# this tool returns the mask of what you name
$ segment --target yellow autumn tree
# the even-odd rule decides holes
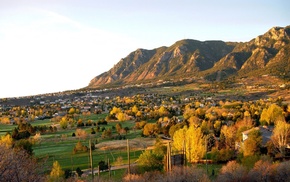
[[[64,171],[62,170],[60,165],[58,161],[55,161],[53,164],[52,170],[51,170],[49,178],[51,179],[48,181],[62,181],[64,177]]]
[[[61,122],[60,120],[60,125],[62,129],[66,129],[68,125],[68,122],[67,117],[62,117]]]
[[[184,146],[184,142],[186,139],[186,133],[188,129],[186,126],[182,128],[177,130],[177,131],[174,132],[173,139],[173,147],[178,150],[180,151],[183,150]]]
[[[168,111],[166,107],[162,106],[161,106],[158,111],[160,115],[160,116],[164,116],[168,115],[169,112]]]
[[[267,123],[269,125],[276,123],[277,120],[279,120],[279,118],[283,117],[283,109],[277,105],[275,104],[271,104],[273,105],[270,105],[268,109],[263,109],[262,114],[261,112],[260,122],[265,123]]]
[[[0,118],[2,124],[10,124],[10,118],[8,117],[4,117]]]
[[[157,134],[158,132],[158,128],[157,124],[153,123],[149,123],[145,124],[143,131],[143,133],[145,136],[149,136],[151,137]]]
[[[116,116],[117,119],[122,122],[126,120],[127,118],[127,114],[123,113],[124,112],[119,112]]]
[[[138,111],[138,107],[135,105],[134,105],[131,110],[135,115]]]
[[[73,114],[76,112],[75,108],[71,107],[68,112],[68,113],[72,115]]]
[[[235,145],[236,136],[237,130],[234,126],[231,126],[223,125],[221,129],[221,132],[225,138],[225,141],[224,141],[227,148],[229,148],[234,149]]]
[[[280,154],[281,156],[285,156],[286,149],[287,145],[290,141],[290,124],[286,123],[286,121],[284,120],[278,120],[274,128],[273,133],[271,137],[271,141],[272,141],[276,149]]]
[[[122,110],[121,109],[114,106],[112,110],[110,112],[111,115],[114,115],[115,113],[115,115],[121,112]]]
[[[1,136],[0,141],[0,145],[3,145],[8,148],[11,148],[13,143],[13,140],[10,134],[8,134],[4,136]]]
[[[173,146],[176,150],[180,151],[184,149],[185,148],[186,157],[188,161],[193,162],[199,160],[204,157],[206,151],[205,144],[205,139],[200,127],[198,127],[190,126],[189,128],[185,127],[176,131],[174,134],[173,139]]]

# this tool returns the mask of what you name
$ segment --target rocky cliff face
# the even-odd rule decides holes
[[[115,66],[108,71],[98,76],[91,80],[89,87],[96,87],[108,84],[125,84],[148,80],[170,78],[181,78],[194,75],[203,76],[209,79],[214,79],[218,75],[219,79],[225,78],[234,74],[238,76],[244,76],[252,73],[267,74],[282,74],[290,77],[289,72],[289,54],[290,50],[289,47],[290,26],[284,28],[280,27],[274,27],[264,34],[257,37],[248,42],[242,43],[234,43],[219,41],[200,41],[187,39],[179,41],[169,47],[160,47],[153,50],[138,49],[119,61]]]

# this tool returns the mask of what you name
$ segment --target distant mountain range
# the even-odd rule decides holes
[[[152,50],[138,49],[132,52],[126,57],[122,59],[112,68],[108,71],[97,76],[90,81],[88,88],[95,88],[105,86],[117,86],[129,84],[136,84],[154,82],[161,80],[174,80],[190,78],[191,79],[197,79],[202,78],[206,80],[219,81],[235,76],[237,78],[251,76],[270,75],[279,77],[283,79],[290,80],[290,26],[285,27],[273,27],[264,34],[257,37],[248,42],[201,41],[188,39],[178,41],[169,47],[160,47]]]

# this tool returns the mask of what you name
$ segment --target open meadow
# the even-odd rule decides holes
[[[77,143],[80,142],[85,146],[89,146],[89,140],[94,143],[96,148],[92,151],[93,161],[93,167],[97,169],[98,164],[101,160],[107,162],[109,159],[111,166],[120,166],[128,163],[127,146],[127,138],[129,141],[130,149],[130,159],[131,163],[135,163],[141,153],[149,147],[154,144],[154,139],[144,138],[141,137],[141,130],[129,131],[122,140],[117,139],[115,140],[104,138],[102,138],[102,132],[96,132],[96,134],[89,134],[92,128],[97,128],[94,126],[85,126],[80,129],[86,131],[87,135],[83,137],[72,136],[76,131],[77,127],[62,129],[58,126],[57,131],[43,134],[36,140],[33,146],[33,152],[40,162],[43,162],[43,167],[47,173],[49,172],[54,161],[58,161],[61,166],[64,170],[69,169],[75,171],[78,167],[82,170],[90,169],[89,152],[82,152],[82,151],[74,153],[73,150]],[[0,132],[2,136],[16,128],[18,125],[8,125],[0,124]],[[39,120],[31,122],[31,126],[41,126],[45,125],[48,127],[55,124],[50,121],[50,119],[43,120]],[[104,118],[107,115],[101,114],[93,114],[89,116],[80,116],[85,118],[88,120],[96,121]],[[110,122],[106,125],[101,125],[100,127],[105,129],[112,128],[112,136],[118,136],[117,132],[113,129],[118,122]],[[123,127],[131,128],[135,125],[133,121],[126,121],[121,123]]]

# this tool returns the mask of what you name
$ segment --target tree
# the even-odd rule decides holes
[[[185,110],[183,116],[185,120],[189,119],[191,116],[195,116],[195,109],[191,109],[189,105],[186,105]]]
[[[102,138],[111,138],[112,136],[112,132],[110,128],[106,129],[108,130],[105,129],[102,134]]]
[[[10,124],[10,118],[8,117],[2,117],[1,119],[1,123],[4,124]]]
[[[87,132],[84,130],[80,129],[76,129],[75,135],[80,138],[86,138],[87,136]]]
[[[157,155],[164,157],[164,155],[165,155],[167,151],[167,147],[163,144],[161,138],[159,137],[157,137],[155,141],[153,152]]]
[[[1,136],[0,141],[0,145],[3,145],[7,147],[8,148],[12,147],[13,143],[13,139],[10,134],[5,134],[7,135]]]
[[[205,117],[205,110],[201,108],[198,108],[195,112],[197,117],[201,118],[199,119],[204,119]]]
[[[69,109],[68,113],[71,115],[72,115],[76,112],[75,107],[74,109],[73,107]]]
[[[243,152],[244,156],[251,156],[256,155],[260,153],[260,148],[262,143],[262,139],[261,132],[259,130],[253,129],[254,130],[249,133],[248,134],[248,138],[244,141],[243,148]]]
[[[138,107],[135,105],[134,105],[131,110],[131,111],[135,114],[135,116],[138,111]]]
[[[148,171],[161,170],[163,169],[163,157],[162,155],[158,155],[153,152],[154,151],[149,150],[145,150],[139,157],[138,160],[138,164],[144,171]]]
[[[83,171],[78,167],[76,169],[76,173],[78,174],[78,178],[79,176],[80,178],[83,173]]]
[[[222,167],[219,175],[217,179],[217,181],[223,182],[240,181],[247,181],[245,180],[246,178],[247,172],[246,168],[239,164],[235,161],[231,161],[226,164],[226,165]]]
[[[80,151],[83,152],[87,152],[88,151],[88,147],[84,145],[79,141],[78,141],[73,150],[74,153],[76,153]]]
[[[189,125],[193,125],[195,127],[201,126],[200,125],[202,121],[201,119],[200,119],[196,116],[192,116],[188,119]]]
[[[21,139],[21,140],[16,141],[14,145],[14,148],[19,150],[23,150],[27,152],[27,154],[32,155],[33,155],[33,151],[32,144],[31,142],[25,139]]]
[[[272,181],[271,178],[275,169],[273,169],[273,166],[272,166],[270,161],[266,161],[260,160],[258,161],[257,161],[252,169],[249,173],[248,175],[250,180],[255,181]]]
[[[110,112],[111,115],[115,115],[121,112],[121,109],[114,106],[112,110]]]
[[[229,126],[225,125],[223,126],[222,127],[221,132],[221,136],[223,135],[225,138],[225,146],[229,148],[233,149],[235,148],[236,132],[237,131],[235,127],[233,126]]]
[[[290,141],[290,124],[289,124],[282,120],[278,120],[275,125],[271,139],[272,142],[274,146],[278,153],[280,153],[281,157],[283,157],[285,156],[285,152],[287,145]]]
[[[168,110],[163,106],[161,106],[158,111],[160,116],[165,116],[169,114]]]
[[[149,136],[151,137],[157,134],[158,132],[158,128],[157,124],[153,123],[148,123],[144,126],[143,133],[145,136]]]
[[[0,173],[1,181],[29,181],[33,182],[44,181],[44,177],[40,174],[44,171],[40,171],[42,168],[37,163],[36,159],[32,157],[23,150],[15,150],[10,147],[6,147],[5,145],[0,144]]]
[[[116,113],[116,118],[120,121],[122,122],[126,120],[127,119],[127,115],[125,113],[121,112],[120,111],[117,115]]]
[[[100,171],[108,170],[109,168],[108,163],[103,162],[105,161],[101,161],[98,163]]]
[[[218,136],[216,137],[220,136],[221,129],[222,125],[222,122],[220,120],[216,120],[214,123],[213,128],[214,126],[214,132],[215,136]]]
[[[173,137],[175,132],[182,128],[184,125],[184,123],[179,123],[175,125],[172,125],[169,130],[169,135],[172,139]]]
[[[235,151],[231,149],[227,148],[223,148],[219,150],[217,148],[213,148],[211,151],[211,158],[213,161],[214,162],[227,162],[233,159],[235,155]]]
[[[261,114],[260,121],[261,123],[265,123],[269,125],[275,124],[274,123],[278,120],[280,119],[278,118],[282,118],[284,117],[283,114],[283,109],[277,105],[276,104],[272,104],[268,109],[263,109],[263,110]]]
[[[64,172],[61,168],[60,163],[59,165],[58,161],[54,161],[51,172],[50,173],[49,179],[52,181],[62,181],[64,177]]]
[[[60,125],[62,129],[66,129],[68,125],[68,121],[66,117],[62,117],[61,122],[60,120]]]
[[[141,118],[142,117],[142,113],[143,112],[139,111],[134,115],[137,117]]]
[[[64,172],[64,178],[67,179],[73,176],[73,173],[71,169],[66,169]]]
[[[96,134],[96,130],[95,132],[94,128],[91,128],[91,132],[89,133],[94,134]]]
[[[178,167],[174,167],[170,173],[163,177],[164,181],[186,182],[186,181],[197,182],[209,182],[211,181],[206,173],[206,171],[197,167],[193,165],[193,166],[190,167],[186,166]]]
[[[202,158],[203,157],[204,157],[206,151],[205,146],[205,139],[200,127],[197,128],[193,126],[188,127],[190,128],[185,127],[175,132],[174,136],[173,137],[173,145],[176,150],[181,151],[184,149],[184,145],[185,143],[186,156],[188,161],[193,162]]]

